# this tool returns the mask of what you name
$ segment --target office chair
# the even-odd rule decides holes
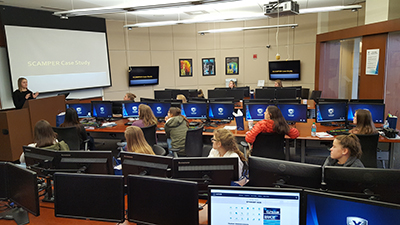
[[[83,150],[80,148],[80,144],[81,140],[78,133],[77,127],[73,126],[74,127],[52,127],[53,131],[57,133],[57,140],[62,141],[63,141],[69,145],[70,150]],[[85,140],[83,140],[85,144],[84,150],[87,150],[88,143],[89,139]]]
[[[159,146],[155,144],[155,145],[152,146],[152,148],[153,152],[157,155],[165,156],[166,154],[166,150],[160,146]]]
[[[360,141],[361,146],[362,150],[361,162],[363,163],[365,167],[373,168],[377,168],[377,150],[379,138],[379,132],[375,134],[366,135],[356,134]]]
[[[187,157],[200,157],[202,156],[203,146],[203,138],[202,131],[203,133],[203,128],[202,126],[200,127],[195,129],[191,129],[187,130],[186,138],[185,143],[185,150]]]
[[[269,133],[262,133],[258,134],[253,144],[253,148],[250,152],[251,156],[255,156],[269,158],[285,160],[285,154],[284,150],[285,142],[285,134]]]
[[[143,132],[145,138],[149,145],[152,146],[156,144],[156,132],[157,124],[155,124],[153,125],[141,128]]]

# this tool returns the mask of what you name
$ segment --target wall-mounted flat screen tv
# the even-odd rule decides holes
[[[269,61],[269,79],[272,80],[278,80],[276,79],[283,80],[300,80],[300,60],[289,60],[287,61]]]
[[[159,66],[133,66],[129,67],[129,86],[136,86],[151,85],[155,85],[159,84]]]

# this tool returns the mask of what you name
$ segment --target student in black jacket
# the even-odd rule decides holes
[[[32,99],[36,99],[36,98],[39,94],[38,92],[34,93],[27,88],[28,87],[28,83],[26,78],[21,77],[21,78],[18,79],[18,89],[13,92],[13,101],[16,108],[17,109],[21,109],[23,106],[26,100]]]

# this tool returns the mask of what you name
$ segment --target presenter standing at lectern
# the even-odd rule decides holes
[[[31,99],[36,99],[36,98],[39,94],[38,92],[34,93],[27,88],[28,87],[28,83],[26,78],[21,77],[21,78],[18,79],[18,90],[15,90],[13,93],[13,101],[16,108],[17,109],[21,109],[23,106],[26,100]]]

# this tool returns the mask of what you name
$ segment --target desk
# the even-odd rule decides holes
[[[54,204],[50,203],[40,202],[40,216],[36,217],[29,213],[30,224],[33,225],[74,225],[78,224],[81,225],[115,225],[115,222],[104,222],[91,220],[75,219],[55,217],[54,208]],[[199,225],[208,225],[208,205],[206,205],[203,210],[199,211]],[[12,220],[0,220],[0,224],[5,225],[15,225],[16,223]],[[135,223],[125,220],[124,223],[120,223],[123,225],[133,225],[137,223]],[[204,204],[207,200],[199,200],[199,203]]]
[[[298,123],[290,126],[298,129],[300,134],[296,141],[301,141],[301,145],[300,158],[301,162],[305,162],[305,153],[306,141],[322,141],[324,140],[333,142],[334,138],[320,138],[311,136],[311,124],[316,121],[313,119],[308,119],[306,123]],[[129,121],[126,119],[122,119],[114,122],[118,125],[113,127],[99,128],[87,129],[88,132],[94,134],[94,138],[95,136],[100,135],[104,138],[113,138],[124,139],[123,134],[127,126],[123,124]],[[400,152],[400,140],[391,140],[380,136],[379,142],[386,143],[390,143],[389,154],[389,162],[390,168],[394,168],[394,158],[395,153]],[[245,130],[240,131],[232,130],[234,135],[239,138],[245,138],[248,128],[247,121],[244,121]],[[323,126],[316,122],[318,132],[323,132],[334,129],[339,127],[327,126]],[[221,124],[216,127],[206,127],[206,129],[217,129],[222,128],[225,126],[236,126],[235,120],[230,123],[226,124]],[[164,130],[158,130],[155,132],[159,135],[165,134]],[[203,132],[203,135],[211,136],[214,134],[210,132]],[[164,127],[164,123],[159,123],[157,127]],[[288,149],[288,141],[285,148]],[[289,138],[287,135],[286,137],[288,140]],[[287,160],[289,156],[287,153]]]

